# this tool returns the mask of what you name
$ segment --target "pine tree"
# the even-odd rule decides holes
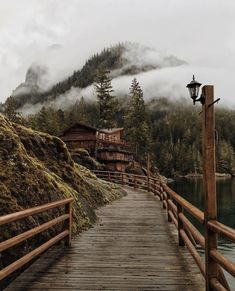
[[[58,109],[55,113],[56,117],[56,121],[58,126],[58,130],[61,131],[65,129],[67,127],[65,115],[64,111],[62,109]]]
[[[48,133],[54,135],[58,134],[59,130],[60,130],[59,125],[57,118],[57,111],[51,108],[46,108],[43,106],[41,110],[36,114],[33,116],[29,116],[28,120],[30,127],[36,130]]]
[[[98,102],[99,108],[99,120],[98,127],[101,128],[111,128],[115,126],[115,110],[117,105],[115,99],[115,97],[111,95],[113,91],[111,83],[111,79],[108,75],[110,71],[104,70],[102,70],[98,72],[97,78],[95,84],[94,84],[97,95]]]
[[[82,96],[79,102],[77,107],[78,121],[80,122],[87,123],[89,122],[87,114],[87,105],[83,96]]]
[[[131,85],[129,94],[130,102],[125,118],[125,126],[126,136],[128,140],[134,143],[136,150],[137,155],[145,154],[149,151],[150,143],[150,132],[149,127],[146,120],[145,106],[143,96],[143,92],[139,84],[135,78],[134,78]]]
[[[4,114],[10,121],[21,124],[24,124],[25,122],[21,114],[20,113],[16,111],[17,105],[16,107],[16,102],[15,100],[12,96],[8,98],[5,103],[5,107]]]

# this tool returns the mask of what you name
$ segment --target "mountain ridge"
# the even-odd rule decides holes
[[[174,56],[161,53],[154,49],[135,43],[120,43],[109,48],[105,48],[101,52],[94,55],[88,59],[80,70],[76,70],[66,79],[57,83],[47,90],[43,90],[43,86],[47,81],[47,77],[50,73],[47,67],[34,62],[27,71],[25,82],[19,85],[12,93],[16,104],[16,108],[20,110],[27,104],[31,105],[35,105],[38,103],[44,103],[55,100],[62,95],[68,93],[72,88],[85,89],[92,85],[95,80],[97,73],[100,69],[109,70],[111,78],[114,78],[122,76],[133,75],[157,69],[179,66],[187,63],[183,60],[181,60]]]

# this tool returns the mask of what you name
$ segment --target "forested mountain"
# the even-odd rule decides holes
[[[28,105],[42,104],[47,106],[46,102],[51,102],[59,97],[65,99],[66,104],[67,93],[73,88],[83,89],[94,83],[98,70],[108,70],[112,78],[125,75],[131,75],[156,69],[167,67],[173,67],[185,64],[185,61],[181,60],[174,56],[168,55],[163,55],[154,49],[143,46],[136,43],[131,43],[127,42],[103,49],[103,51],[92,56],[87,60],[81,69],[76,70],[68,77],[63,81],[56,83],[49,89],[45,91],[43,85],[43,84],[47,83],[47,75],[49,75],[48,69],[42,65],[35,63],[27,70],[25,82],[21,84],[14,90],[12,95],[14,98],[17,108],[23,111],[22,107],[27,104]],[[34,105],[34,113],[36,111]]]
[[[163,174],[169,177],[191,173],[202,173],[201,126],[200,106],[195,106],[183,99],[172,100],[167,98],[154,98],[150,101],[145,101],[146,94],[136,79],[126,87],[131,89],[128,95],[117,95],[112,89],[112,78],[128,74],[138,76],[138,73],[150,70],[177,66],[185,63],[175,57],[161,57],[156,60],[156,52],[151,49],[128,43],[129,44],[119,44],[91,57],[80,70],[75,71],[72,75],[62,82],[56,84],[50,90],[43,92],[40,84],[47,75],[47,71],[39,67],[30,68],[27,74],[26,82],[17,89],[12,97],[8,98],[5,107],[5,115],[14,122],[21,123],[34,129],[56,135],[61,131],[77,122],[84,122],[96,127],[111,126],[124,127],[127,139],[136,144],[136,151],[140,160],[145,164],[147,152],[151,155],[152,166],[156,168]],[[235,174],[235,110],[222,109],[216,106],[217,172]],[[91,86],[98,96],[88,100],[80,96],[67,100],[67,92],[73,88],[86,88]],[[40,103],[40,108],[25,118],[16,112],[16,109],[22,108],[25,104],[35,107]],[[56,99],[67,103],[65,107],[59,107],[54,106]],[[28,94],[16,94],[23,91],[25,85],[28,90]],[[103,101],[105,95],[110,100],[109,103]],[[100,74],[103,70],[107,76]],[[105,114],[101,115],[102,109]],[[142,59],[140,53],[143,53]]]
[[[202,173],[201,122],[202,117],[200,116],[201,107],[196,107],[192,105],[187,105],[184,100],[179,100],[176,104],[165,99],[152,101],[148,105],[148,109],[152,133],[153,146],[152,150],[155,160],[156,165],[158,165],[159,169],[168,176],[183,175],[190,173]],[[218,172],[235,174],[235,110],[223,109],[216,108],[216,163]]]

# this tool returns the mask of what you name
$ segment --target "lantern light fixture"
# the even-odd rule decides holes
[[[200,101],[202,105],[203,104],[204,104],[205,99],[203,95],[202,95],[198,98],[200,86],[203,85],[195,80],[195,76],[193,74],[193,79],[189,84],[188,83],[186,87],[188,88],[190,96],[193,100],[193,102],[194,106],[196,102]]]

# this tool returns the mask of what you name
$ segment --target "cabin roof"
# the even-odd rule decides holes
[[[70,130],[77,127],[84,127],[90,130],[95,132],[99,130],[98,129],[94,127],[80,122],[77,122],[65,130],[60,133],[59,136],[62,136],[68,132],[70,131],[68,130]]]
[[[122,131],[125,129],[123,128],[116,128],[106,129],[108,128],[98,129],[96,128],[87,124],[81,122],[77,122],[71,126],[63,131],[59,133],[59,137],[61,137],[71,130],[72,129],[78,127],[83,127],[88,129],[94,132],[98,132],[107,134],[111,134]]]

